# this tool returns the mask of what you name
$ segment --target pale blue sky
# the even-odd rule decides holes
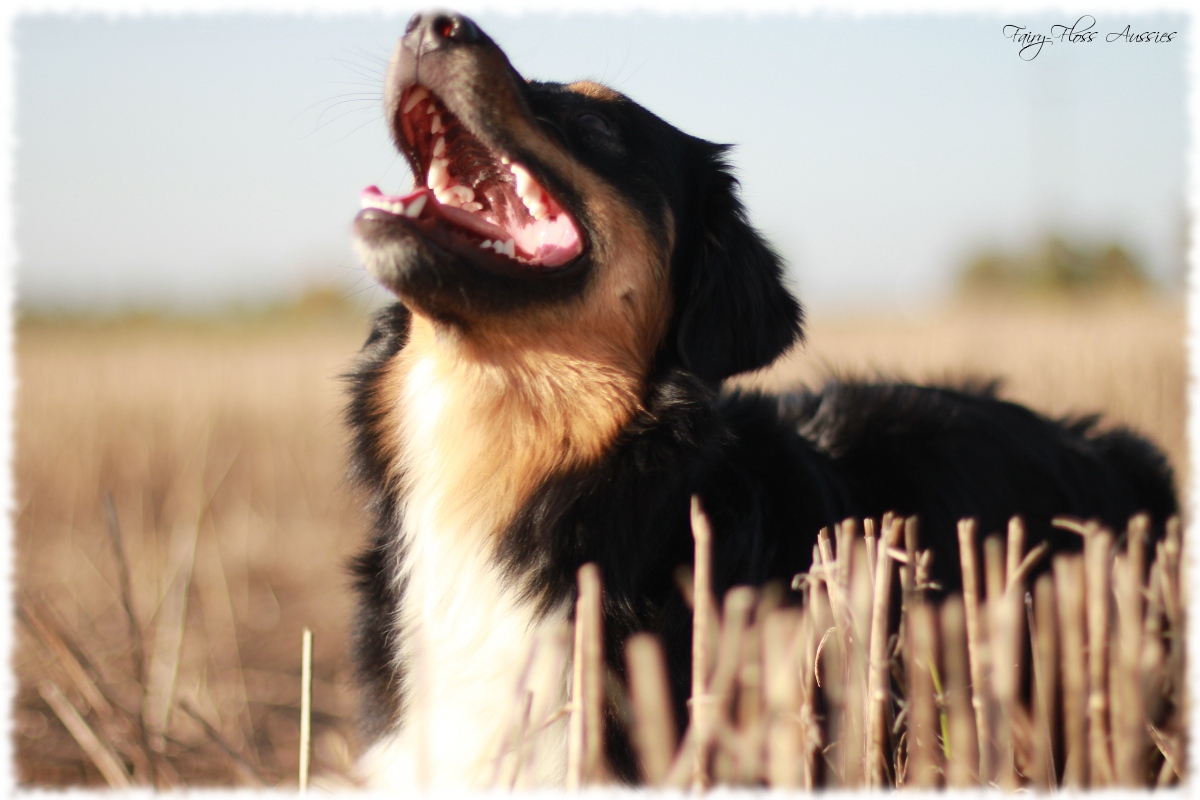
[[[526,76],[558,80],[592,77],[614,86],[690,133],[739,145],[734,154],[753,218],[789,258],[800,294],[814,310],[926,300],[946,291],[956,261],[982,244],[1019,246],[1051,228],[1088,240],[1122,239],[1160,276],[1179,274],[1185,223],[1186,59],[1189,36],[1183,17],[1098,14],[1099,42],[1048,46],[1033,62],[1022,61],[1000,29],[1013,20],[1040,32],[1069,19],[1021,13],[1016,16],[738,17],[475,15]],[[205,307],[282,297],[316,281],[339,280],[374,297],[347,243],[362,186],[398,191],[411,180],[388,141],[377,105],[384,62],[411,9],[390,17],[214,16],[142,17],[24,17],[15,23],[17,136],[15,204],[20,302],[38,308]],[[1104,43],[1103,34],[1131,24],[1137,29],[1182,31],[1170,45]]]

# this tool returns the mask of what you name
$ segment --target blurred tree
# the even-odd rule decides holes
[[[1143,293],[1151,287],[1151,280],[1139,262],[1119,243],[1114,242],[1097,247],[1086,247],[1070,243],[1058,236],[1051,236],[1025,251],[1008,252],[997,250],[986,250],[968,259],[960,270],[958,279],[960,293],[971,296],[988,295],[1049,296],[1119,293]]]

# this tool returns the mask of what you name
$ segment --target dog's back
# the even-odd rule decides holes
[[[850,516],[877,518],[885,512],[919,516],[921,547],[934,550],[934,579],[948,592],[961,587],[957,522],[968,517],[977,520],[982,535],[1004,531],[1011,517],[1020,516],[1026,524],[1028,547],[1048,540],[1054,551],[1079,551],[1083,545],[1078,533],[1050,524],[1056,515],[1098,521],[1121,532],[1134,514],[1150,513],[1153,530],[1160,536],[1167,519],[1178,512],[1171,469],[1159,449],[1125,428],[1102,430],[1096,417],[1056,421],[998,397],[995,384],[965,384],[960,387],[927,387],[904,383],[832,380],[819,391],[798,392],[775,398],[780,421],[829,459],[853,500]]]

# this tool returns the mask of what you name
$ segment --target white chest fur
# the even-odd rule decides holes
[[[408,478],[402,529],[407,551],[393,578],[403,586],[401,607],[395,610],[399,636],[398,660],[404,673],[404,724],[377,742],[359,764],[363,780],[372,787],[508,787],[561,785],[565,779],[565,721],[559,713],[565,701],[569,648],[568,603],[544,616],[505,578],[492,557],[496,518],[485,510],[477,514],[450,499],[463,489],[447,470],[448,454],[440,450],[456,440],[446,431],[446,398],[432,375],[432,365],[418,361],[406,381],[405,446]]]

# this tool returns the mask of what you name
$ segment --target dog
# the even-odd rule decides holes
[[[1051,516],[1067,514],[1123,529],[1132,513],[1149,512],[1156,530],[1178,510],[1170,467],[1156,447],[1126,429],[1100,431],[1094,418],[1056,422],[1000,398],[987,384],[951,388],[843,380],[781,396],[721,390],[724,379],[764,367],[802,338],[803,310],[782,282],[783,261],[748,221],[724,147],[687,135],[619,93],[598,84],[526,81],[475,22],[451,12],[428,12],[410,19],[387,72],[384,108],[395,143],[412,168],[417,188],[402,197],[367,188],[354,227],[355,244],[369,274],[398,299],[379,312],[350,380],[353,474],[369,498],[374,537],[354,566],[359,597],[356,643],[367,751],[359,764],[368,785],[481,786],[495,782],[518,683],[536,672],[546,690],[527,698],[526,719],[540,720],[538,755],[520,767],[522,785],[562,785],[565,775],[565,723],[553,714],[565,702],[565,646],[559,633],[572,616],[577,568],[594,561],[603,577],[607,660],[619,673],[623,643],[634,631],[655,631],[664,642],[677,717],[686,719],[692,617],[672,575],[693,560],[688,498],[698,494],[713,524],[713,591],[790,579],[809,567],[817,532],[848,517],[877,517],[887,511],[920,516],[922,544],[935,552],[932,576],[948,593],[959,587],[957,520],[973,516],[987,533],[1022,515],[1030,546],[1046,540],[1054,550],[1078,549],[1077,535],[1051,527]],[[608,726],[608,756],[616,776],[633,781],[638,767],[620,723]]]

